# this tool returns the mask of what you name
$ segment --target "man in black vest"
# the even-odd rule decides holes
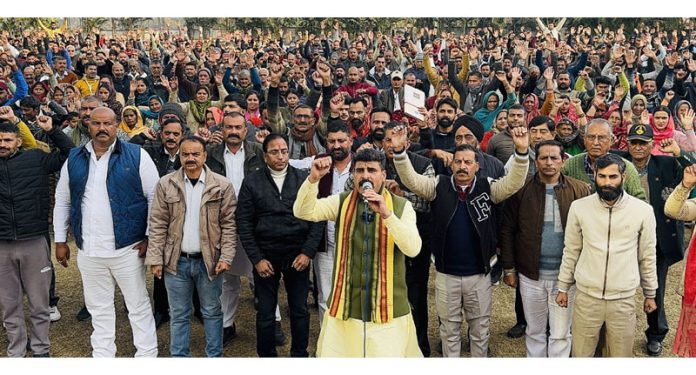
[[[476,178],[479,166],[476,148],[467,144],[456,147],[451,166],[453,177],[442,176],[430,177],[418,175],[414,170],[405,153],[406,141],[406,129],[397,130],[391,140],[395,155],[395,166],[402,183],[410,190],[431,201],[432,227],[432,251],[435,259],[436,275],[436,306],[440,322],[440,333],[443,344],[443,357],[459,357],[461,348],[460,333],[463,313],[468,322],[472,357],[486,357],[488,353],[488,341],[490,334],[490,319],[492,300],[491,268],[497,263],[496,244],[498,222],[494,205],[503,201],[522,187],[525,181],[529,161],[527,156],[529,141],[526,127],[518,127],[511,131],[515,147],[516,158],[511,173],[499,180]]]

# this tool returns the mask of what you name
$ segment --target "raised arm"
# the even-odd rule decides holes
[[[692,189],[696,184],[696,169],[693,165],[684,169],[683,181],[677,185],[668,198],[665,203],[664,211],[667,216],[676,220],[689,221],[696,219],[696,200],[690,200],[689,196]]]

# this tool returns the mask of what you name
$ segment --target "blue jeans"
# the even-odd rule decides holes
[[[190,259],[182,257],[178,261],[176,275],[164,271],[164,279],[167,292],[171,318],[170,329],[170,351],[172,357],[190,357],[189,345],[190,341],[192,306],[192,296],[194,284],[198,292],[204,324],[204,329],[206,340],[206,346],[205,350],[208,357],[222,357],[223,317],[220,299],[222,288],[222,277],[216,277],[213,281],[209,280],[206,268],[203,259]]]

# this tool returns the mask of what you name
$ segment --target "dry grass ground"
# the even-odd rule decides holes
[[[62,314],[62,319],[52,324],[50,334],[52,357],[87,357],[91,356],[90,337],[92,330],[91,321],[78,322],[75,317],[83,303],[81,278],[73,255],[68,268],[57,267],[57,292],[60,297],[59,308]],[[495,357],[525,357],[524,338],[511,339],[506,336],[507,330],[515,323],[514,308],[514,290],[502,284],[495,288],[491,330],[490,347]],[[224,357],[256,357],[255,340],[255,314],[253,306],[253,297],[247,280],[243,279],[241,303],[236,325],[239,336],[224,350]],[[666,309],[670,331],[664,342],[663,357],[673,356],[671,349],[674,339],[674,329],[678,321],[681,305],[681,298],[675,292],[684,266],[681,262],[671,267],[667,280]],[[117,290],[116,302],[117,322],[116,320],[118,357],[132,357],[135,351],[122,297]],[[639,292],[636,298],[636,312],[638,316],[633,354],[638,357],[646,356],[644,348],[646,321],[645,315],[642,311],[642,296]],[[433,356],[441,356],[435,349],[439,338],[434,300],[433,274],[431,274],[429,297],[430,305],[430,316],[429,335]],[[204,349],[205,344],[202,325],[194,319],[192,323],[191,352],[195,357],[205,356]],[[313,355],[319,332],[317,309],[310,308],[311,316],[309,353]],[[161,356],[169,356],[169,327],[165,324],[158,332],[159,352]],[[283,330],[289,339],[290,331],[285,294],[281,287],[281,313],[283,317]],[[0,329],[0,356],[6,356],[7,339],[4,330]],[[289,357],[290,341],[285,345],[278,348],[279,356]],[[147,288],[152,291],[152,280],[150,276]],[[462,334],[466,336],[466,327],[463,327]]]

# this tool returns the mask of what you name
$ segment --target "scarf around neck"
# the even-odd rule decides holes
[[[362,251],[353,251],[361,240],[354,241],[353,235],[357,225],[361,225],[361,219],[358,214],[359,194],[353,191],[346,196],[341,205],[337,225],[336,251],[334,265],[334,275],[331,299],[327,302],[330,316],[345,320],[349,319],[351,307],[351,296],[353,287],[360,287],[360,282],[353,282],[351,278],[355,260],[353,255],[362,253]],[[367,249],[368,253],[375,254],[371,264],[369,283],[372,310],[369,319],[375,323],[387,323],[393,320],[394,294],[394,253],[395,247],[394,240],[384,223],[384,218],[376,212],[375,217],[371,224],[369,242],[372,249]],[[392,196],[386,189],[382,189],[382,195],[389,210],[393,211],[393,204]]]
[[[205,102],[201,103],[195,100],[191,100],[189,103],[189,107],[192,114],[197,123],[204,125],[205,121],[206,110],[212,105],[212,101],[210,99]]]
[[[292,138],[299,142],[304,143],[305,147],[306,153],[305,157],[317,155],[317,150],[314,144],[314,137],[316,130],[316,125],[309,128],[306,132],[302,133],[298,131],[296,127],[293,126],[291,129],[291,134]]]

